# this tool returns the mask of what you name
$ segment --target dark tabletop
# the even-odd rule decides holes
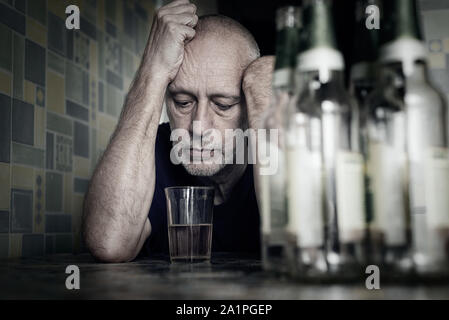
[[[350,299],[449,299],[449,284],[417,284],[413,285],[381,284],[381,290],[367,290],[363,282],[350,284],[301,284],[296,281],[267,273],[262,271],[260,260],[246,256],[222,254],[215,254],[210,264],[172,264],[163,257],[144,259],[122,264],[106,264],[98,263],[88,254],[80,255],[55,255],[38,258],[25,258],[0,261],[0,299],[194,299]],[[77,265],[80,270],[80,290],[67,290],[65,284],[67,275],[65,271],[68,265]]]

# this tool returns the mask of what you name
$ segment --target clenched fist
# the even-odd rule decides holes
[[[187,0],[176,0],[162,7],[156,12],[147,45],[144,53],[143,62],[143,66],[148,73],[152,76],[162,81],[171,82],[176,76],[184,58],[184,50],[185,44],[195,37],[195,32],[194,28],[199,20],[196,14],[196,6]]]
[[[244,92],[247,106],[248,120],[249,127],[255,129],[261,128],[262,123],[261,123],[263,115],[270,105],[272,94],[272,78],[275,60],[274,56],[264,56],[255,60],[248,66],[243,75],[242,88]]]

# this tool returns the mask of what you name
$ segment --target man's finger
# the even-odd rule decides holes
[[[186,26],[180,26],[181,28],[181,32],[183,35],[185,39],[185,42],[188,42],[193,39],[196,33],[196,32],[193,28]]]
[[[172,14],[164,16],[164,21],[168,23],[170,22],[179,24],[191,27],[191,28],[195,27],[198,21],[198,17],[197,15],[187,14],[183,14],[171,15]]]
[[[159,10],[159,15],[161,16],[171,14],[177,14],[188,13],[195,14],[197,9],[195,5],[191,4],[183,4],[174,7],[168,8],[164,8]]]
[[[180,5],[181,4],[188,4],[191,2],[188,0],[177,0],[173,1],[167,4],[160,8],[169,8]]]

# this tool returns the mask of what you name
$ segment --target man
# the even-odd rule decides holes
[[[87,247],[97,259],[107,262],[121,262],[133,260],[140,252],[168,252],[167,218],[164,187],[179,185],[210,185],[215,187],[213,236],[212,251],[259,252],[259,217],[254,189],[252,166],[247,164],[191,163],[173,164],[169,156],[173,145],[169,138],[172,129],[186,129],[191,137],[203,137],[208,129],[216,129],[225,137],[224,130],[229,129],[257,128],[260,117],[269,100],[273,59],[269,57],[260,58],[257,44],[245,28],[230,18],[219,16],[196,17],[196,7],[187,0],[176,0],[159,9],[155,17],[141,64],[129,92],[116,130],[93,175],[84,204],[83,231]],[[191,150],[193,158],[224,151],[214,147]],[[170,124],[159,125],[164,96]]]

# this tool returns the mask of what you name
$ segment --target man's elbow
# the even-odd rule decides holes
[[[116,237],[111,237],[110,233],[107,237],[104,231],[96,230],[95,226],[92,226],[88,221],[84,221],[83,226],[83,236],[85,244],[88,250],[95,259],[101,262],[108,263],[117,263],[128,262],[134,259],[136,255],[132,255],[129,250],[126,250],[123,245],[117,242]]]
[[[134,260],[135,255],[131,255],[129,251],[121,249],[120,246],[109,243],[104,243],[104,241],[100,241],[88,240],[89,238],[87,236],[85,240],[87,248],[94,258],[98,261],[105,263],[121,263],[128,262]]]

